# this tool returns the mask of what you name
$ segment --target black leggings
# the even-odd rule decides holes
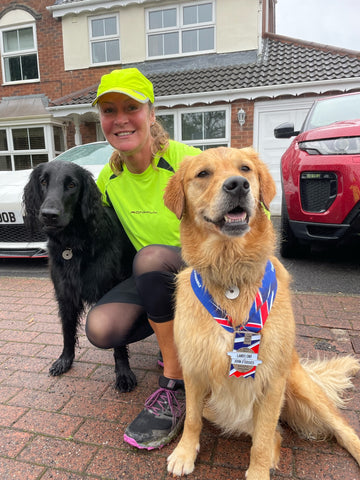
[[[174,318],[174,306],[175,276],[184,265],[179,247],[163,245],[150,245],[140,250],[135,256],[133,264],[133,276],[117,285],[101,298],[88,314],[86,324],[86,333],[90,342],[101,348],[113,348],[135,342],[150,336],[153,332],[147,318],[154,322],[159,323],[170,321]]]

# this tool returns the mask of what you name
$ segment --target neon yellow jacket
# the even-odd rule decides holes
[[[179,221],[175,215],[165,207],[163,199],[164,190],[168,181],[178,168],[180,163],[185,156],[194,156],[200,153],[199,149],[174,141],[170,140],[168,149],[160,156],[156,154],[154,164],[156,168],[151,164],[142,174],[132,174],[124,165],[123,170],[118,176],[114,175],[109,164],[105,165],[98,178],[97,184],[102,194],[103,203],[114,208],[128,236],[136,250],[151,244],[160,244],[180,246]]]

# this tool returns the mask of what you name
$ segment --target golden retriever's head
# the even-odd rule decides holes
[[[228,236],[243,236],[248,230],[252,220],[257,214],[264,215],[264,205],[267,209],[276,192],[275,184],[266,166],[259,158],[257,154],[252,148],[238,149],[221,147],[207,150],[195,157],[187,157],[181,164],[179,169],[170,180],[166,188],[164,197],[165,205],[176,214],[178,218],[189,217],[198,224],[206,224],[210,230],[214,230]]]

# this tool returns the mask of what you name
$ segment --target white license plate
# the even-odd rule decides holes
[[[0,225],[4,225],[5,224],[9,225],[14,224],[23,224],[23,217],[20,211],[12,210],[14,211],[0,211]]]

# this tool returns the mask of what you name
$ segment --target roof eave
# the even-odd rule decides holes
[[[125,7],[132,4],[144,4],[149,2],[150,0],[106,0],[102,1],[98,0],[81,0],[67,3],[57,5],[47,6],[46,9],[51,12],[54,18],[60,18],[68,14],[78,14],[82,12],[88,11],[92,12],[101,9],[107,9],[114,8]],[[158,1],[160,0],[151,0],[154,2]]]
[[[232,102],[240,99],[251,100],[255,100],[259,98],[274,98],[285,95],[294,96],[299,96],[303,94],[320,94],[336,90],[343,92],[360,88],[360,77],[353,77],[355,78],[335,79],[322,81],[275,85],[251,87],[247,88],[228,90],[214,91],[164,96],[155,96],[155,103],[156,107],[167,107],[169,108],[182,105],[185,106],[193,106],[196,104],[211,104],[215,102]],[[81,115],[90,112],[96,113],[96,109],[89,104],[56,106],[46,108],[54,117],[67,116],[76,114]]]

